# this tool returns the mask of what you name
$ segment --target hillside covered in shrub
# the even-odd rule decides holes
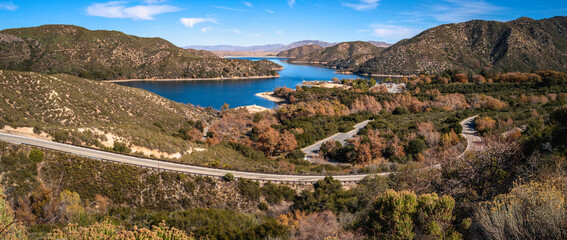
[[[270,61],[254,61],[235,59],[223,59],[209,52],[190,49],[182,49],[161,38],[143,38],[126,34],[116,31],[89,30],[81,27],[70,25],[45,25],[37,27],[0,30],[0,69],[41,72],[42,73],[64,73],[85,78],[99,80],[132,79],[168,79],[191,78],[219,78],[265,76],[278,76],[276,70],[282,67]]]

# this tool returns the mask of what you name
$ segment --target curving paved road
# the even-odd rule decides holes
[[[161,170],[180,172],[188,174],[222,178],[227,173],[231,173],[237,178],[244,178],[253,180],[278,182],[301,183],[314,183],[326,176],[320,175],[295,175],[277,174],[235,171],[168,162],[144,158],[125,155],[60,143],[37,139],[29,137],[4,133],[0,133],[0,140],[17,144],[23,144],[60,151],[103,161],[108,161]],[[466,150],[458,157],[462,157],[467,151],[482,148],[482,139],[474,129],[474,119],[478,116],[473,116],[462,121],[463,131],[462,135],[467,139],[468,144]],[[355,129],[345,133],[338,133],[330,137],[319,141],[315,144],[301,150],[306,151],[316,149],[315,153],[319,150],[322,143],[331,139],[343,142],[351,138],[372,120],[368,120],[355,125]],[[370,174],[354,174],[350,175],[334,175],[333,178],[343,182],[357,182]],[[394,172],[375,173],[375,175],[386,176]],[[434,168],[440,168],[439,164],[434,166]],[[318,147],[314,146],[318,144]]]
[[[278,182],[303,183],[313,183],[326,177],[322,175],[296,175],[276,174],[236,171],[221,169],[203,167],[177,163],[168,162],[107,152],[83,147],[42,140],[29,137],[4,133],[0,133],[0,140],[17,144],[25,144],[55,150],[99,160],[121,163],[149,168],[186,173],[188,174],[215,177],[222,177],[227,173],[232,173],[235,178],[244,178],[253,180]],[[343,182],[357,182],[369,174],[354,174],[352,175],[334,175],[333,178]]]
[[[467,145],[466,149],[457,157],[459,158],[463,157],[467,152],[475,150],[479,150],[482,149],[483,145],[483,141],[479,134],[478,133],[474,128],[474,119],[478,117],[478,115],[477,115],[467,118],[460,122],[461,125],[463,129],[461,134],[467,141]]]
[[[339,141],[344,146],[347,140],[352,138],[363,128],[370,122],[374,120],[365,120],[365,121],[358,123],[354,125],[354,129],[346,133],[337,133],[331,136],[324,139],[320,140],[313,144],[309,146],[305,147],[301,149],[305,155],[305,159],[311,162],[320,155],[318,153],[323,143],[332,140]]]

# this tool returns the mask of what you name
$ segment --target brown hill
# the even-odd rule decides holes
[[[462,23],[443,25],[429,29],[410,39],[403,40],[385,50],[381,54],[357,67],[357,73],[388,74],[414,74],[422,72],[435,73],[451,69],[460,69],[470,72],[479,72],[483,70],[502,71],[521,71],[526,72],[545,69],[567,71],[567,17],[557,17],[539,20],[535,20],[523,17],[513,21],[505,22],[475,20]]]
[[[367,42],[357,41],[353,42],[345,42],[329,47],[321,49],[289,61],[293,63],[308,63],[321,64],[325,66],[340,69],[350,69],[380,54],[383,49]]]
[[[136,146],[167,153],[186,152],[198,144],[175,136],[185,131],[192,131],[195,127],[190,124],[199,121],[205,122],[215,118],[214,113],[186,104],[177,103],[141,89],[127,87],[116,84],[85,79],[63,74],[50,75],[31,72],[0,70],[0,104],[0,129],[5,126],[16,127],[33,127],[40,131],[46,132],[56,140],[81,145],[112,148],[112,141],[124,142],[132,147]],[[201,140],[202,132],[195,140]]]
[[[281,67],[273,62],[265,61],[254,62],[246,60],[230,59],[222,59],[209,52],[185,49],[180,48],[162,38],[142,38],[115,31],[93,31],[80,27],[69,25],[46,25],[38,27],[0,30],[0,69],[32,71],[46,73],[65,73],[91,79],[140,79],[201,78],[258,76],[277,75],[274,69]]]
[[[283,51],[277,54],[276,56],[280,57],[293,58],[303,57],[304,56],[318,50],[323,49],[323,47],[316,45],[304,45],[306,46],[302,46]]]

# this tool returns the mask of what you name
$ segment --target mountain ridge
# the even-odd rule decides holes
[[[361,74],[396,74],[409,75],[421,73],[436,73],[454,69],[459,69],[466,72],[478,73],[482,71],[518,71],[527,72],[546,69],[567,72],[567,17],[556,17],[539,20],[523,17],[507,22],[476,20],[460,23],[446,24],[428,29],[412,38],[403,40],[386,49],[379,55],[356,67],[355,72]]]
[[[272,44],[251,46],[245,47],[246,46],[223,45],[215,45],[211,46],[201,45],[191,45],[182,48],[188,48],[201,50],[214,51],[247,51],[254,52],[258,51],[263,52],[273,52],[278,53],[283,51],[292,49],[298,47],[309,45],[316,45],[322,47],[329,47],[335,45],[339,43],[332,43],[323,41],[315,40],[304,40],[300,41],[297,41],[287,45],[281,44]],[[393,45],[388,43],[375,41],[366,41],[379,47],[386,47]]]
[[[117,31],[91,30],[82,27],[71,25],[45,25],[37,27],[0,30],[0,68],[8,70],[31,71],[45,73],[64,73],[91,79],[104,80],[127,79],[155,79],[202,78],[264,76],[278,76],[275,70],[282,67],[270,61],[262,61],[254,62],[246,60],[232,59],[223,59],[207,51],[180,48],[162,38],[144,38],[126,34]]]
[[[301,46],[286,50],[279,52],[279,53],[275,55],[279,57],[294,58],[301,57],[323,48],[324,47],[322,47],[318,45],[303,45],[305,46]]]
[[[358,65],[379,54],[384,48],[377,47],[371,43],[359,41],[352,42],[343,42],[330,47],[318,49],[306,54],[298,55],[294,58],[289,60],[290,63],[301,63],[320,64],[327,67],[341,69],[349,69]],[[294,49],[298,51],[302,49]],[[283,51],[279,54],[285,53]],[[293,49],[289,51],[295,50]]]
[[[506,22],[478,20],[472,20],[467,22],[446,24],[428,29],[409,39],[404,39],[393,45],[376,51],[363,54],[355,52],[362,50],[358,48],[370,49],[369,42],[347,42],[337,44],[329,47],[311,51],[298,48],[282,51],[277,55],[290,57],[290,63],[311,64],[320,64],[326,67],[338,69],[343,72],[350,72],[366,75],[389,75],[393,76],[412,75],[425,73],[434,74],[446,71],[473,73],[479,73],[488,71],[497,72],[517,71],[526,72],[541,70],[567,71],[567,17],[558,16],[552,18],[537,20],[525,17]],[[335,46],[345,44],[351,44],[348,49],[338,50]],[[377,42],[370,42],[376,46]]]

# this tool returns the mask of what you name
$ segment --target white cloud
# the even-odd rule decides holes
[[[357,3],[343,3],[343,7],[344,6],[360,11],[374,9],[378,6],[378,2],[381,0],[358,0]]]
[[[261,34],[257,33],[248,33],[248,36],[255,37],[261,37]]]
[[[432,18],[438,22],[447,23],[461,22],[479,18],[496,13],[503,10],[504,8],[494,5],[483,0],[479,1],[465,0],[445,0],[440,3],[423,6],[423,9],[419,11],[415,11],[405,12],[404,14],[409,16],[416,21],[422,22],[426,20],[426,18]]]
[[[166,2],[166,0],[144,0],[145,3],[150,4],[155,4],[159,3]]]
[[[287,2],[290,7],[293,8],[293,4],[294,5],[296,1],[294,0],[288,0]]]
[[[11,2],[0,2],[0,10],[5,10],[14,11],[18,9],[18,6],[14,4]]]
[[[236,34],[241,34],[242,32],[238,29],[232,29],[231,31]]]
[[[269,9],[265,9],[266,12],[273,14],[276,13],[274,11]]]
[[[475,1],[453,0],[446,0],[446,4],[433,5],[431,13],[432,17],[441,22],[457,22],[469,20],[473,18],[478,17],[484,15],[490,14],[501,9],[500,7],[495,6],[490,3],[483,1]]]
[[[201,32],[206,33],[207,33],[213,28],[211,27],[203,27],[202,29],[201,27]]]
[[[280,30],[276,32],[277,35],[282,36],[284,35],[283,31],[281,30]]]
[[[239,9],[227,7],[221,6],[213,6],[216,8],[226,10],[240,12],[249,12],[249,10]]]
[[[180,11],[181,9],[173,6],[167,5],[143,5],[127,6],[127,2],[119,1],[111,1],[113,2],[101,3],[95,3],[86,8],[87,15],[94,16],[110,18],[128,18],[136,20],[150,20],[154,19],[154,16],[164,13]]]
[[[253,7],[253,6],[250,2],[244,1],[242,1],[244,5],[246,5],[248,7]]]
[[[180,22],[187,27],[190,28],[194,27],[196,24],[204,22],[208,22],[217,23],[215,19],[209,18],[180,18]]]
[[[402,39],[412,37],[417,34],[419,30],[397,25],[376,24],[372,24],[370,31],[371,35],[379,38],[380,40],[392,43],[396,42]],[[368,32],[368,30],[359,30],[359,32]]]

